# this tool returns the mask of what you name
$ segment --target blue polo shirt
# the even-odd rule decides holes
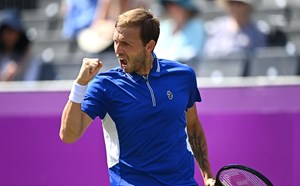
[[[82,111],[86,113],[93,119],[100,117],[103,121],[104,134],[111,185],[160,186],[160,185],[181,186],[192,186],[197,185],[194,179],[194,159],[187,139],[186,128],[186,113],[187,109],[193,106],[196,101],[202,101],[198,90],[194,71],[188,66],[168,60],[162,59],[158,59],[154,54],[154,62],[153,67],[149,75],[144,77],[134,73],[126,73],[119,67],[113,69],[107,72],[98,74],[89,86],[82,107]]]

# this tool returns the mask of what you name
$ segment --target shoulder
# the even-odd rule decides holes
[[[201,19],[197,17],[190,19],[188,22],[187,26],[193,28],[199,28],[197,29],[201,28],[202,30],[203,26],[203,23]]]
[[[163,20],[160,22],[160,26],[163,28],[169,28],[174,26],[174,24],[171,19],[164,19],[166,20]]]
[[[259,27],[257,23],[258,22],[250,22],[250,24],[252,28],[253,31],[259,36],[264,37],[265,35],[261,29]]]
[[[92,79],[91,85],[101,85],[106,84],[106,85],[110,82],[117,81],[123,77],[125,73],[123,71],[120,67],[117,67],[105,72],[102,72],[96,75],[93,80]]]
[[[108,79],[121,76],[125,74],[121,67],[116,67],[114,68],[113,68],[105,72],[102,72],[96,75],[96,78],[101,79]]]
[[[187,32],[185,33],[190,34],[189,36],[194,39],[195,34],[200,35],[198,34],[203,34],[204,32],[204,27],[202,21],[198,18],[193,18],[189,20],[185,25],[183,29],[183,32]]]
[[[252,22],[249,23],[248,27],[245,28],[247,28],[246,32],[247,30],[248,35],[251,35],[249,36],[253,38],[251,39],[258,41],[256,42],[260,42],[264,40],[265,40],[266,36],[258,26],[257,23],[252,21]]]
[[[205,29],[209,35],[213,35],[221,33],[228,32],[227,30],[228,30],[230,19],[228,16],[220,16],[222,17],[217,17],[207,23]]]
[[[189,66],[185,64],[183,64],[179,62],[171,60],[158,58],[159,59],[157,59],[161,67],[161,72],[164,73],[179,73],[188,74],[192,75],[195,74],[193,69]]]
[[[217,27],[221,25],[226,25],[227,27],[230,22],[231,20],[232,19],[228,16],[222,16],[214,18],[211,22],[213,25],[213,26]]]

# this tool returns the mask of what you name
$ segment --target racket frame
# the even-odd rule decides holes
[[[257,171],[249,167],[243,165],[235,164],[229,164],[231,165],[227,165],[221,168],[218,172],[216,176],[216,181],[215,186],[223,186],[223,185],[220,180],[220,176],[223,171],[230,169],[237,169],[241,170],[246,171],[256,176],[260,179],[268,185],[266,186],[273,186],[273,185],[269,179],[268,179],[263,175]]]

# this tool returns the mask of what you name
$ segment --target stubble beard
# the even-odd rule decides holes
[[[142,71],[144,71],[142,70],[147,68],[146,65],[147,67],[146,60],[146,51],[145,50],[141,51],[133,60],[132,58],[132,72],[140,73],[138,72]]]

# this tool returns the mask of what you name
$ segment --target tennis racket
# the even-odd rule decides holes
[[[257,171],[245,166],[241,165],[229,165],[222,167],[218,172],[216,176],[216,181],[215,186],[273,186],[273,185],[267,178]]]

